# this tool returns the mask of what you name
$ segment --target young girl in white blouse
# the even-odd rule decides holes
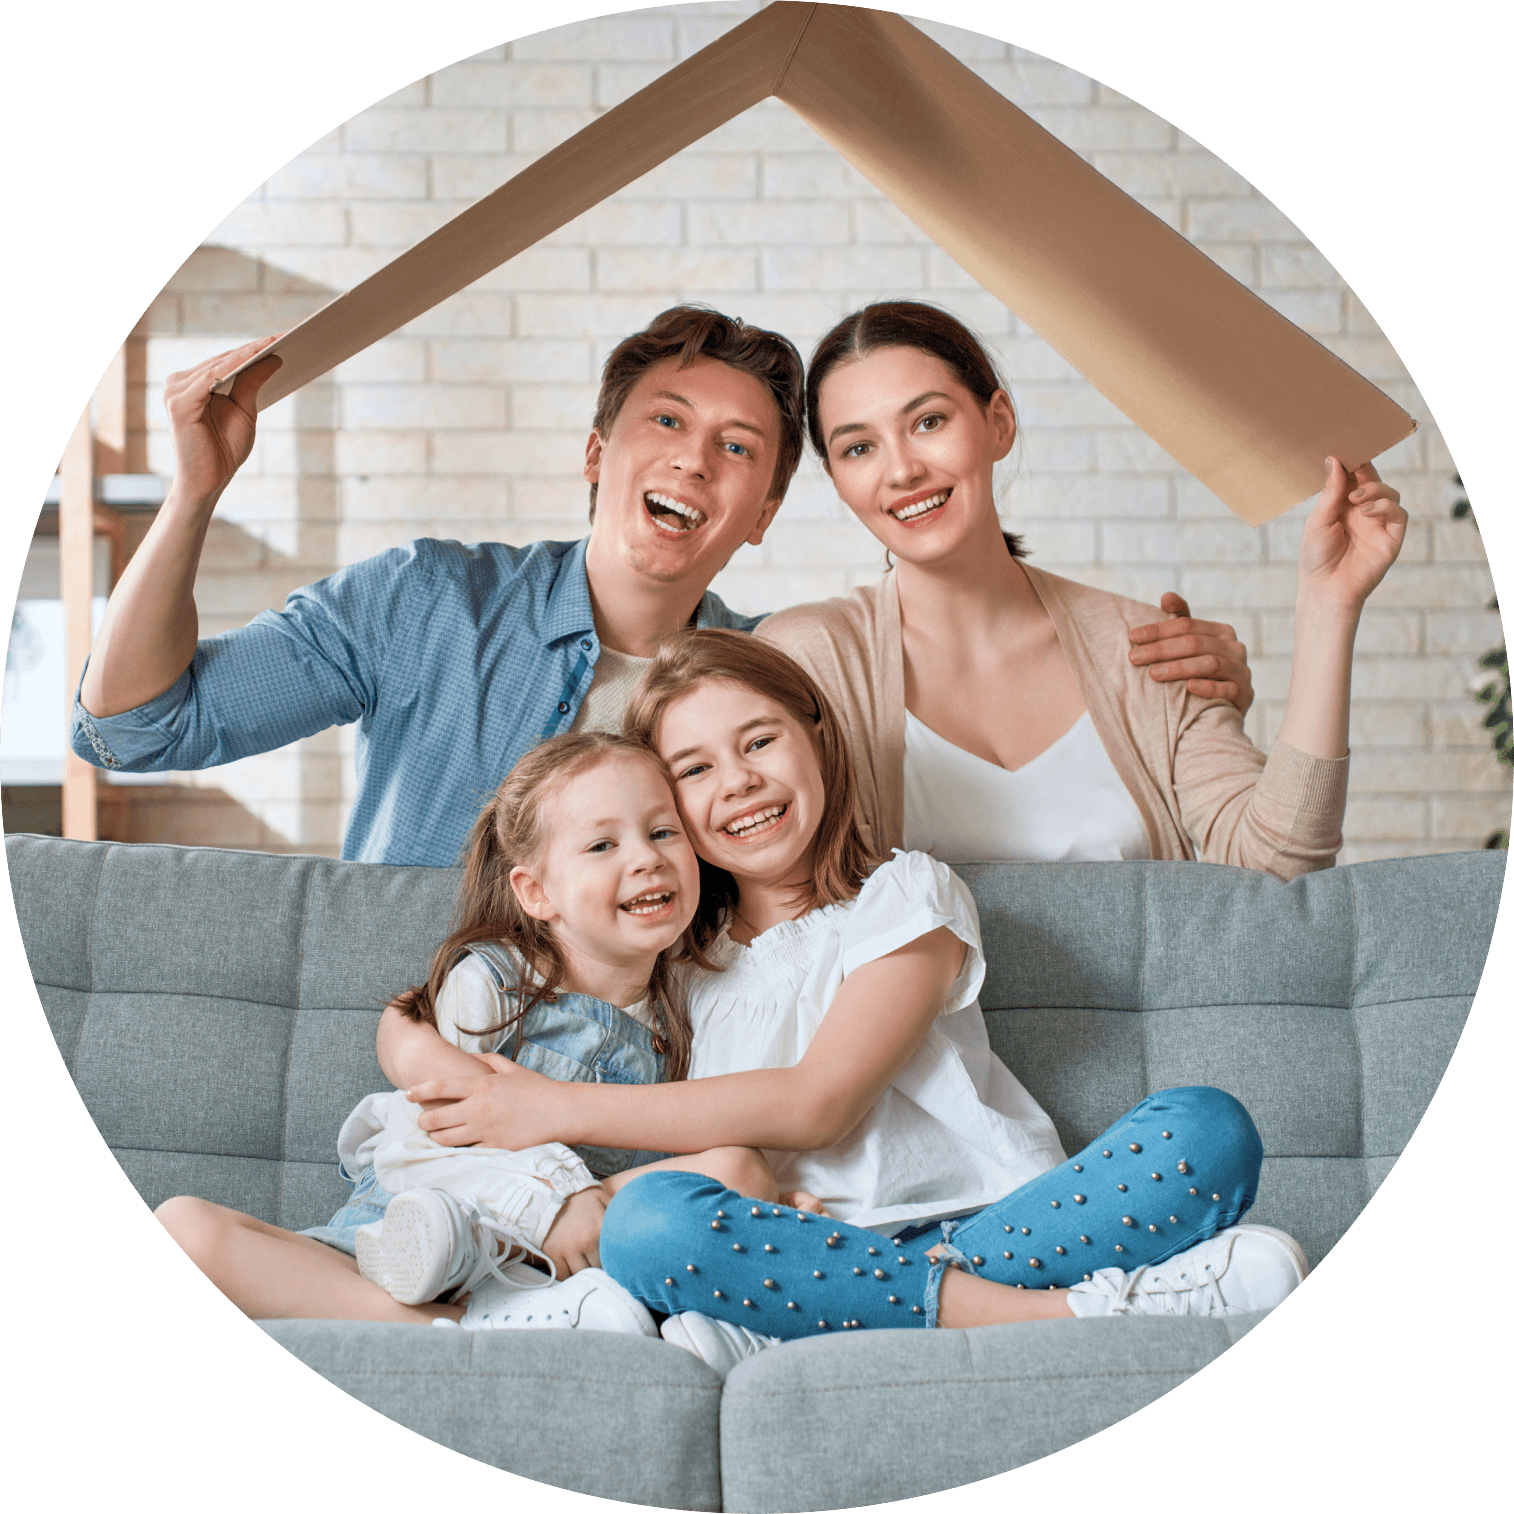
[[[1246,1110],[1219,1089],[1174,1089],[1152,1095],[1069,1161],[1048,1117],[990,1049],[977,995],[985,973],[973,900],[949,870],[921,852],[900,852],[874,869],[854,821],[852,768],[833,713],[811,678],[778,649],[734,632],[694,632],[661,650],[628,713],[628,725],[651,741],[669,767],[682,820],[701,862],[701,897],[692,938],[718,971],[691,973],[689,1001],[694,1047],[688,1083],[636,1088],[556,1084],[512,1066],[480,1100],[478,1086],[445,1079],[411,1092],[438,1103],[419,1120],[444,1142],[473,1140],[484,1124],[514,1145],[550,1138],[685,1150],[748,1144],[764,1151],[780,1190],[807,1189],[826,1208],[826,1219],[684,1171],[634,1176],[609,1204],[600,1237],[601,1264],[649,1308],[672,1317],[663,1334],[717,1362],[763,1342],[845,1328],[959,1326],[1139,1310],[1224,1313],[1271,1307],[1299,1282],[1308,1264],[1289,1236],[1236,1223],[1255,1198],[1262,1147]]]

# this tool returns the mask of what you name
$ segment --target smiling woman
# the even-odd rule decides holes
[[[1293,672],[1286,713],[1266,758],[1241,731],[1241,716],[1200,664],[1163,683],[1146,676],[1143,644],[1171,631],[1149,625],[1157,610],[1027,566],[999,521],[992,469],[1013,447],[1017,421],[1008,395],[982,345],[951,315],[930,305],[892,301],[858,310],[823,338],[811,360],[806,399],[809,436],[844,503],[898,561],[880,582],[842,598],[779,612],[757,630],[803,663],[835,703],[858,765],[862,821],[879,851],[903,844],[958,861],[1203,857],[1289,877],[1331,864],[1343,838],[1351,652],[1363,603],[1399,553],[1407,518],[1369,463],[1349,475],[1336,459],[1322,459],[1326,486],[1307,524],[1300,553]]]

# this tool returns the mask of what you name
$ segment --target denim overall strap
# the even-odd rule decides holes
[[[653,1172],[637,1178],[615,1195],[606,1211],[600,1237],[601,1265],[648,1307],[667,1314],[690,1309],[786,1339],[846,1328],[929,1327],[935,1325],[940,1284],[947,1265],[1016,1287],[1067,1288],[1110,1266],[1126,1271],[1168,1259],[1236,1222],[1255,1199],[1262,1147],[1248,1113],[1232,1096],[1213,1088],[1186,1088],[1151,1095],[1076,1156],[973,1215],[943,1222],[939,1233],[904,1231],[891,1242],[867,1230],[745,1198],[695,1173]],[[942,1259],[933,1262],[924,1254],[944,1242]]]
[[[655,1048],[653,1031],[621,1008],[589,996],[560,990],[549,999],[541,1000],[511,1027],[499,1050],[521,1066],[561,1082],[610,1082],[626,1084],[651,1084],[662,1080],[664,1060]],[[602,1178],[661,1158],[665,1153],[582,1145],[574,1148],[595,1175]],[[469,948],[483,962],[503,996],[517,993],[519,966],[512,954],[499,943],[481,942]]]

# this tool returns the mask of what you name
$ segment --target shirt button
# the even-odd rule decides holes
[[[559,713],[566,713],[570,707],[567,702],[560,702],[557,708]]]
[[[590,640],[586,639],[581,642],[581,646],[586,650],[592,649],[592,644]]]

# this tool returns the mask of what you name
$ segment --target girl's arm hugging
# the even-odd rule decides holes
[[[858,1123],[914,1054],[939,1012],[962,967],[967,947],[944,925],[853,971],[844,980],[804,1056],[793,1066],[648,1086],[558,1083],[498,1058],[490,1059],[498,1076],[447,1075],[412,1087],[409,1097],[428,1106],[419,1123],[442,1145],[500,1145],[517,1148],[549,1140],[691,1152],[729,1145],[800,1151],[821,1150],[838,1143]]]

